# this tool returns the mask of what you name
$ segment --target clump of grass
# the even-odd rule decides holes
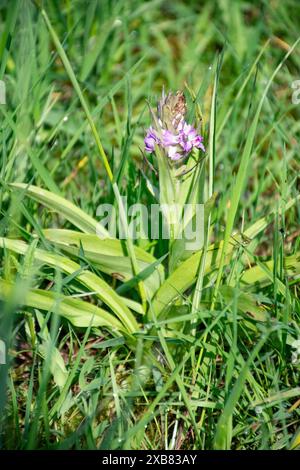
[[[1,3],[0,78],[6,83],[7,105],[2,105],[0,197],[1,300],[0,338],[8,346],[7,364],[0,366],[0,448],[99,449],[290,449],[299,447],[299,281],[300,263],[299,240],[299,166],[297,137],[299,106],[292,103],[290,83],[298,78],[298,35],[289,12],[300,7],[293,1],[274,10],[266,3],[226,2],[228,10],[206,1],[202,8],[186,2],[63,2],[60,10],[49,0],[42,11],[38,5],[18,1]],[[166,240],[101,240],[96,234],[98,204],[111,202],[123,215],[122,196],[127,196],[131,203],[153,204],[158,174],[145,164],[141,151],[145,130],[149,125],[146,99],[154,106],[163,85],[170,90],[185,89],[191,123],[201,116],[207,153],[197,170],[200,201],[206,204],[204,247],[189,256],[175,257]]]

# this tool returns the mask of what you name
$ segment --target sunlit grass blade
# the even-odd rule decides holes
[[[99,135],[92,116],[79,84],[66,54],[62,46],[56,33],[51,24],[47,14],[44,9],[41,12],[44,18],[59,54],[76,92],[87,117],[93,135],[107,174],[111,184],[118,204],[120,217],[125,231],[128,232],[128,224],[120,192],[118,186],[114,180],[113,173],[110,166]],[[127,232],[126,242],[128,249],[129,255],[131,259],[134,275],[137,275],[139,271],[132,241]],[[143,307],[146,308],[146,296],[143,281],[140,281],[138,285],[141,297]]]
[[[104,327],[114,332],[114,334],[120,334],[126,331],[125,328],[120,321],[103,309],[84,301],[62,295],[58,296],[55,292],[38,289],[31,289],[24,293],[24,300],[22,303],[27,306],[43,310],[48,312],[53,310],[58,314],[70,321],[74,326],[87,328],[90,324],[95,327]],[[12,284],[0,278],[0,297],[4,300],[9,299],[12,291]]]
[[[60,269],[69,275],[73,275],[79,282],[87,287],[91,293],[92,293],[112,309],[115,314],[127,329],[130,334],[139,329],[138,325],[134,317],[121,298],[106,282],[90,271],[86,269],[81,269],[80,265],[69,259],[60,255],[46,252],[46,251],[35,247],[33,254],[36,262],[48,265]],[[0,238],[0,247],[25,255],[28,249],[28,245],[23,241],[4,238]]]
[[[222,247],[221,257],[218,270],[218,274],[215,285],[214,300],[216,298],[223,273],[225,259],[231,235],[233,228],[240,199],[247,175],[247,171],[250,159],[252,154],[252,150],[260,115],[265,99],[274,79],[287,59],[295,49],[299,43],[300,39],[299,37],[297,40],[289,50],[277,67],[271,76],[264,91],[257,108],[255,115],[248,131],[248,132],[245,144],[241,157],[239,168],[234,185],[233,185],[229,202],[230,205],[226,219],[226,224],[224,238],[224,243]]]
[[[202,254],[201,250],[182,263],[164,282],[161,286],[153,299],[152,306],[157,316],[173,301],[195,283],[197,277],[200,258]],[[243,241],[244,237],[250,242],[252,240],[268,226],[273,219],[273,213],[268,216],[260,219],[251,225],[243,234],[230,239],[229,245],[227,249],[226,257],[223,261],[224,263],[231,260],[233,250],[240,246]],[[219,244],[209,246],[207,251],[204,272],[206,274],[219,269],[223,251],[223,241]],[[287,210],[297,203],[299,197],[293,199],[288,202],[285,208]]]
[[[98,226],[97,223],[94,219],[72,203],[66,199],[54,193],[35,186],[29,185],[22,183],[12,183],[11,187],[16,189],[22,191],[24,195],[27,195],[42,204],[62,215],[82,231],[88,233],[96,233],[96,229],[105,237],[109,236],[108,232],[99,224]]]
[[[227,450],[231,448],[232,430],[232,417],[237,403],[243,391],[244,386],[247,379],[247,375],[252,363],[255,359],[257,355],[266,341],[268,335],[264,334],[259,341],[251,353],[249,357],[241,371],[237,380],[225,404],[225,406],[217,425],[214,441],[214,448],[218,450]]]
[[[43,232],[46,239],[50,241],[60,248],[76,257],[80,255],[80,246],[84,251],[84,255],[90,262],[95,263],[100,269],[109,274],[114,275],[122,280],[129,281],[134,275],[129,257],[125,255],[121,241],[114,239],[102,239],[95,235],[91,234],[81,234],[77,232],[69,230],[53,229],[48,229]],[[145,285],[149,291],[151,298],[164,280],[164,269],[161,263],[157,264],[155,258],[138,246],[134,246],[135,254],[140,270],[146,269],[155,263],[155,270],[145,280]]]

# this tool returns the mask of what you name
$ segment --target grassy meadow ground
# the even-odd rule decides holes
[[[295,449],[300,446],[300,237],[299,160],[300,110],[294,81],[300,80],[299,1],[293,0],[230,1],[104,0],[56,1],[4,0],[0,1],[0,78],[6,85],[6,104],[0,104],[0,341],[6,349],[6,364],[0,365],[0,449]],[[107,202],[120,209],[119,195],[127,196],[129,203],[154,204],[159,175],[144,161],[143,140],[151,119],[146,101],[154,108],[162,89],[186,92],[191,123],[201,115],[206,152],[199,165],[199,201],[206,204],[204,248],[170,267],[168,241],[141,239],[130,244],[117,240],[105,242],[95,235],[97,206]]]

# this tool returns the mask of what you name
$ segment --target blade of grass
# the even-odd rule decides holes
[[[231,425],[233,413],[237,403],[243,391],[244,386],[246,381],[248,372],[252,363],[265,343],[270,333],[266,333],[261,336],[259,341],[251,353],[245,364],[242,369],[238,378],[227,400],[223,411],[217,425],[214,441],[214,448],[217,450],[221,450],[230,449],[231,445]]]
[[[74,88],[78,96],[86,115],[94,137],[98,150],[103,162],[106,171],[113,188],[113,190],[119,206],[119,211],[125,232],[127,245],[130,258],[131,258],[133,270],[135,275],[138,275],[139,271],[138,265],[134,250],[132,241],[129,235],[128,224],[122,199],[117,185],[114,181],[114,177],[101,141],[93,119],[85,99],[68,58],[60,42],[58,37],[51,24],[47,14],[43,8],[41,11],[56,47]],[[146,309],[146,295],[145,288],[141,280],[138,284],[143,307]]]
[[[218,291],[223,273],[224,265],[229,242],[233,228],[236,215],[241,195],[245,182],[249,161],[251,157],[253,144],[259,120],[260,113],[268,92],[275,77],[280,70],[282,66],[297,46],[300,40],[299,37],[279,64],[271,76],[266,86],[248,133],[244,149],[242,154],[241,161],[235,183],[233,186],[230,199],[230,207],[228,212],[222,249],[220,263],[217,276],[211,309],[213,310]]]

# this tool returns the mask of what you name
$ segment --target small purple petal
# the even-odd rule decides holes
[[[175,135],[168,130],[164,130],[163,133],[163,145],[166,146],[175,145],[179,143],[179,136],[177,135]]]
[[[204,151],[205,151],[204,147],[202,144],[202,140],[203,140],[202,136],[198,135],[196,129],[194,128],[190,125],[185,122],[184,122],[179,135],[179,142],[181,146],[186,153],[189,153],[192,149],[193,147],[200,148]]]
[[[199,135],[194,139],[193,145],[195,145],[193,146],[200,149],[204,152],[205,152],[205,148],[202,142],[203,141],[203,137]]]
[[[175,146],[169,146],[167,150],[169,158],[174,161],[178,160],[183,157],[182,156],[181,154],[177,152],[177,147]]]
[[[159,143],[159,140],[156,135],[154,130],[150,127],[147,132],[146,136],[144,140],[145,146],[145,151],[149,153],[151,153],[153,152],[155,148],[155,144]]]
[[[191,151],[193,147],[193,143],[190,141],[182,141],[181,144],[182,147],[186,153],[190,152]]]

